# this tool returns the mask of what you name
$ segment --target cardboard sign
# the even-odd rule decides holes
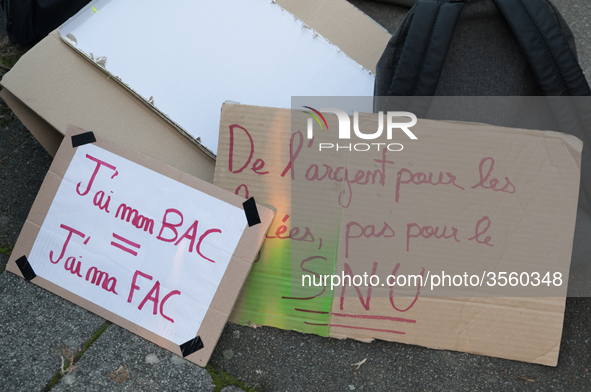
[[[242,284],[273,217],[273,212],[250,201],[245,207],[241,199],[217,188],[166,166],[102,140],[95,142],[92,133],[71,134],[62,143],[16,245],[8,269],[154,342],[203,366],[211,354]],[[250,214],[258,216],[260,224],[253,224]]]
[[[100,0],[90,4],[58,30],[64,40],[100,66],[108,73],[173,121],[213,153],[217,153],[219,109],[224,101],[229,100],[256,105],[273,106],[289,108],[292,95],[334,95],[369,96],[373,94],[374,76],[326,39],[277,4],[263,0],[223,0],[201,3],[185,0],[165,5],[157,0]],[[152,21],[156,18],[174,22],[167,24],[167,29],[154,29]],[[173,44],[185,38],[191,40],[184,45]]]
[[[56,30],[28,51],[2,79],[0,95],[47,151],[54,157],[68,126],[72,123],[119,144],[208,182],[213,182],[215,162],[215,157],[207,153],[194,137],[182,132],[176,125],[105,72],[100,71],[98,65],[71,48]],[[338,47],[363,67],[375,72],[375,66],[391,36],[385,29],[345,0],[276,0],[280,5]],[[174,46],[176,51],[182,51],[184,46],[190,46],[194,37],[185,37],[188,43],[184,44],[178,36],[165,44]],[[217,121],[213,133],[217,134]],[[214,111],[219,114],[219,105]]]
[[[480,124],[421,120],[411,129],[419,140],[404,141],[404,149],[383,145],[381,151],[364,139],[355,153],[328,148],[319,153],[320,143],[331,144],[318,127],[310,140],[307,134],[309,116],[296,111],[228,104],[223,106],[215,184],[244,197],[255,196],[279,209],[231,317],[231,322],[263,324],[327,336],[369,341],[375,338],[552,365],[557,363],[576,214],[582,143],[575,137],[558,133],[505,128]],[[325,114],[324,132],[338,133],[338,117]],[[332,285],[332,275],[344,280],[358,276],[362,284]],[[361,129],[378,129],[377,115],[367,115]]]

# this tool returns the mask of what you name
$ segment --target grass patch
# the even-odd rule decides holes
[[[98,338],[105,331],[108,326],[112,324],[111,322],[107,321],[106,321],[104,325],[85,343],[81,351],[74,356],[74,358],[73,362],[75,363],[82,357],[85,352]]]
[[[18,52],[16,53],[8,53],[4,55],[1,62],[2,64],[3,65],[9,69],[13,67],[17,62],[19,60],[23,53]]]
[[[80,360],[85,352],[98,338],[106,329],[106,328],[113,323],[106,321],[104,325],[96,332],[93,335],[84,345],[81,351],[76,354],[71,361],[67,361],[62,367],[58,373],[51,379],[42,391],[43,392],[47,392],[51,390],[61,379],[65,374],[67,374],[66,370]]]
[[[8,246],[0,245],[0,253],[5,255],[8,257],[10,257],[11,254],[14,247],[15,246]]]
[[[245,383],[239,380],[227,372],[214,369],[211,365],[207,365],[206,368],[209,372],[215,385],[214,392],[220,392],[223,387],[230,386],[236,386],[248,392],[258,392],[256,389],[248,387]]]
[[[0,42],[0,67],[2,71],[6,72],[12,68],[18,61],[32,46],[31,44],[25,45],[12,44],[8,38],[9,37],[4,37]]]

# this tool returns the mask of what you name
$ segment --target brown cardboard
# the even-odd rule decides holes
[[[318,143],[329,141],[318,126],[312,142],[306,139],[306,115],[300,111],[227,104],[223,106],[215,184],[230,191],[275,205],[278,211],[261,251],[261,258],[255,263],[231,317],[232,322],[262,324],[334,337],[370,341],[375,338],[441,349],[455,350],[555,366],[558,358],[579,188],[581,141],[571,136],[558,133],[506,128],[481,124],[420,120],[412,129],[419,140],[398,139],[405,147],[402,153],[388,152],[385,183],[365,186],[353,184],[349,191],[343,183],[302,180],[311,163],[347,167],[351,179],[358,170],[376,170],[373,159],[381,159],[379,154],[318,153]],[[370,295],[367,286],[349,287],[318,295],[320,287],[312,287],[294,292],[293,285],[305,273],[342,275],[345,263],[358,275],[375,273],[383,283],[388,274],[424,274],[445,272],[452,275],[461,273],[559,271],[562,275],[562,285],[548,289],[523,290],[519,287],[481,287],[430,291],[428,287],[392,288],[388,285],[373,287]],[[459,186],[404,183],[397,191],[397,176],[403,169],[422,173],[435,172],[434,181],[440,171],[453,173]],[[457,227],[457,240],[409,237],[407,230],[410,222],[422,225]],[[376,225],[375,235],[386,222],[396,234],[390,238],[374,235],[367,239],[347,241],[346,234],[349,222]],[[324,245],[272,238],[308,225],[316,238],[323,237]],[[505,192],[490,187],[492,177],[510,181],[516,189],[508,187]],[[478,221],[485,215],[491,218],[490,230],[474,237]],[[489,178],[479,165],[487,157],[495,157],[495,165]],[[289,171],[291,129],[303,133],[302,139],[295,138],[291,150],[296,157]],[[325,114],[329,132],[337,133],[336,115]],[[338,205],[338,196],[343,190],[351,199],[350,209]],[[362,129],[377,129],[376,115],[368,115]],[[301,254],[325,257],[322,262],[309,260],[300,265]],[[338,245],[328,238],[331,228],[338,233]],[[257,158],[265,162],[264,167],[251,168]],[[280,241],[289,249],[279,256]],[[252,137],[252,145],[247,141],[244,130]],[[234,137],[232,150],[230,144],[231,129]],[[393,201],[399,191],[400,202]]]
[[[65,45],[57,32],[53,32],[38,45],[25,54],[11,71],[3,80],[3,86],[45,122],[64,135],[69,123],[75,123],[100,135],[205,180],[211,180],[214,163],[213,157],[206,154],[194,143],[181,134],[168,122],[134,97],[116,82]],[[41,128],[31,121],[30,114],[25,121],[38,131],[33,131],[34,134],[48,134],[47,127]],[[54,152],[55,144],[43,144],[50,154]],[[56,139],[52,136],[47,138]]]
[[[214,157],[199,145],[197,141],[187,135],[142,100],[138,98],[61,40],[58,32],[54,31],[22,57],[9,73],[2,79],[2,85],[7,92],[2,93],[11,107],[15,106],[15,111],[50,154],[55,154],[57,146],[55,141],[66,132],[68,124],[72,123],[167,164],[209,182],[213,181]],[[319,2],[308,0],[295,2],[286,1],[284,7],[337,45],[342,45],[345,52],[367,69],[373,70],[389,38],[389,34],[381,27],[344,0],[334,0]],[[125,128],[125,132],[117,131]]]
[[[201,366],[205,366],[213,350],[241,287],[274,216],[274,212],[264,206],[256,205],[262,223],[250,227],[246,226],[235,250],[197,333],[203,340],[204,348],[186,357]],[[82,129],[71,127],[57,153],[26,221],[7,266],[8,271],[23,276],[14,261],[24,255],[30,259],[33,246],[55,197],[63,178],[77,149],[72,147],[70,136],[81,133]],[[99,137],[95,145],[170,178],[176,181],[242,209],[243,199],[185,173]],[[85,308],[181,356],[179,345],[172,342],[80,296],[38,275],[32,282]],[[120,294],[126,289],[117,286]]]

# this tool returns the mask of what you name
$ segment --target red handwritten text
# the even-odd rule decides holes
[[[164,314],[164,307],[167,301],[174,295],[181,295],[181,292],[177,290],[173,290],[163,297],[162,301],[160,301],[160,282],[156,280],[156,282],[149,291],[138,306],[140,311],[149,300],[153,303],[153,315],[158,315],[158,310],[161,316],[172,323],[174,323],[173,319]],[[145,279],[153,280],[153,277],[138,270],[134,274],[127,302],[131,303],[133,299],[134,291],[138,291],[141,289],[137,284],[137,279],[139,275]]]
[[[116,171],[111,178],[114,178],[118,173],[115,166],[103,161],[88,154],[86,154],[86,158],[96,162],[96,166],[91,176],[86,188],[85,192],[80,192],[80,187],[82,183],[81,182],[77,184],[76,191],[80,196],[84,196],[89,193],[89,192],[98,173],[102,165],[110,169]]]
[[[490,189],[498,192],[515,193],[515,186],[511,182],[508,177],[505,177],[505,182],[504,186],[500,187],[499,185],[500,181],[496,178],[489,179],[493,170],[495,162],[492,157],[488,157],[482,159],[479,165],[480,182],[470,188],[475,189],[481,187],[485,189]],[[484,175],[485,169],[488,165],[488,171],[487,169]]]
[[[119,217],[120,212],[121,214],[120,219],[127,222],[131,222],[133,226],[146,232],[146,231],[153,235],[154,220],[146,217],[140,214],[137,210],[132,208],[128,206],[123,202],[117,209],[115,217]]]
[[[206,260],[215,263],[215,261],[203,255],[201,249],[202,242],[206,239],[207,236],[213,233],[223,233],[220,229],[215,228],[206,230],[199,238],[195,247],[195,243],[197,236],[198,220],[195,220],[187,229],[183,235],[179,237],[177,230],[183,223],[183,215],[180,210],[172,209],[167,209],[162,220],[162,226],[157,239],[166,242],[173,242],[175,246],[178,246],[181,241],[186,238],[190,241],[189,246],[189,252],[192,252],[194,247],[197,253]],[[177,215],[179,223],[171,223],[169,220],[169,215]],[[174,236],[169,238],[164,237],[163,233],[165,229],[172,232]]]
[[[229,126],[230,137],[229,146],[229,151],[228,168],[230,172],[235,173],[241,173],[250,163],[253,157],[255,150],[254,143],[252,137],[248,131],[243,127],[237,124],[233,124]],[[237,127],[245,133],[248,138],[250,145],[249,155],[244,164],[238,169],[234,169],[234,131]],[[268,171],[262,172],[261,170],[265,167],[265,162],[261,159],[256,159],[251,168],[251,170],[257,174],[262,175],[268,174]]]
[[[395,200],[398,203],[400,199],[400,190],[402,184],[408,184],[412,183],[418,185],[425,184],[429,184],[434,186],[451,184],[456,187],[462,190],[466,190],[456,183],[456,176],[446,171],[447,181],[443,181],[444,173],[440,172],[436,181],[433,181],[433,173],[426,174],[421,172],[412,173],[411,171],[405,168],[403,168],[398,171],[397,176]]]
[[[283,224],[278,226],[274,233],[275,233],[275,237],[268,234],[267,233],[266,238],[271,239],[291,239],[297,241],[310,242],[314,242],[315,238],[308,227],[305,226],[304,233],[300,235],[301,229],[298,227],[294,227],[290,229],[288,235],[283,235],[288,232],[288,226]],[[286,214],[282,220],[283,223],[286,223],[290,216]]]
[[[478,221],[475,230],[475,235],[467,240],[474,240],[480,244],[484,244],[490,246],[495,246],[492,244],[490,244],[491,236],[486,236],[483,240],[482,237],[488,230],[491,224],[490,219],[486,216]],[[486,228],[481,228],[482,223],[486,223]]]
[[[444,226],[440,233],[439,225],[434,228],[431,226],[424,226],[422,227],[415,223],[407,223],[407,243],[406,248],[409,252],[410,244],[410,239],[415,238],[422,237],[426,239],[433,237],[437,239],[448,239],[453,238],[457,242],[461,242],[457,237],[458,229],[451,226],[451,233],[447,233],[447,226]]]
[[[306,171],[305,178],[309,181],[322,181],[326,179],[338,182],[344,182],[347,186],[339,193],[338,197],[339,205],[345,208],[349,208],[352,198],[352,189],[351,184],[365,185],[378,183],[384,187],[386,179],[386,164],[393,164],[395,163],[386,159],[386,150],[383,150],[381,159],[375,159],[373,160],[381,165],[381,169],[377,169],[373,171],[369,170],[358,170],[355,174],[353,178],[350,178],[349,171],[346,167],[342,166],[334,168],[331,165],[323,164],[324,169],[322,169],[316,164],[310,165]]]
[[[372,224],[364,226],[356,222],[352,221],[352,222],[347,223],[346,229],[345,240],[345,257],[348,258],[349,254],[349,247],[350,239],[360,238],[363,236],[366,238],[372,238],[370,237],[378,238],[382,237],[386,238],[390,238],[395,236],[394,230],[384,221],[383,226],[380,231],[376,233],[376,227]]]

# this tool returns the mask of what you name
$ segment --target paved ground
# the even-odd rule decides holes
[[[251,328],[228,323],[210,362],[214,369],[204,370],[100,318],[4,271],[0,276],[0,391],[38,391],[52,389],[58,391],[116,391],[123,390],[212,391],[218,385],[227,384],[236,378],[245,382],[242,386],[262,391],[375,391],[398,390],[472,390],[591,391],[591,299],[568,299],[558,367],[553,368],[493,358],[378,341],[369,344],[348,340],[344,341],[271,328]],[[52,160],[11,112],[0,101],[0,245],[0,265],[4,265]],[[587,78],[591,81],[591,4],[586,0],[556,0],[557,5],[575,33],[581,62]],[[407,9],[386,4],[354,0],[355,4],[393,33]],[[62,358],[75,360],[75,364],[59,380]],[[358,370],[350,364],[368,359]]]

